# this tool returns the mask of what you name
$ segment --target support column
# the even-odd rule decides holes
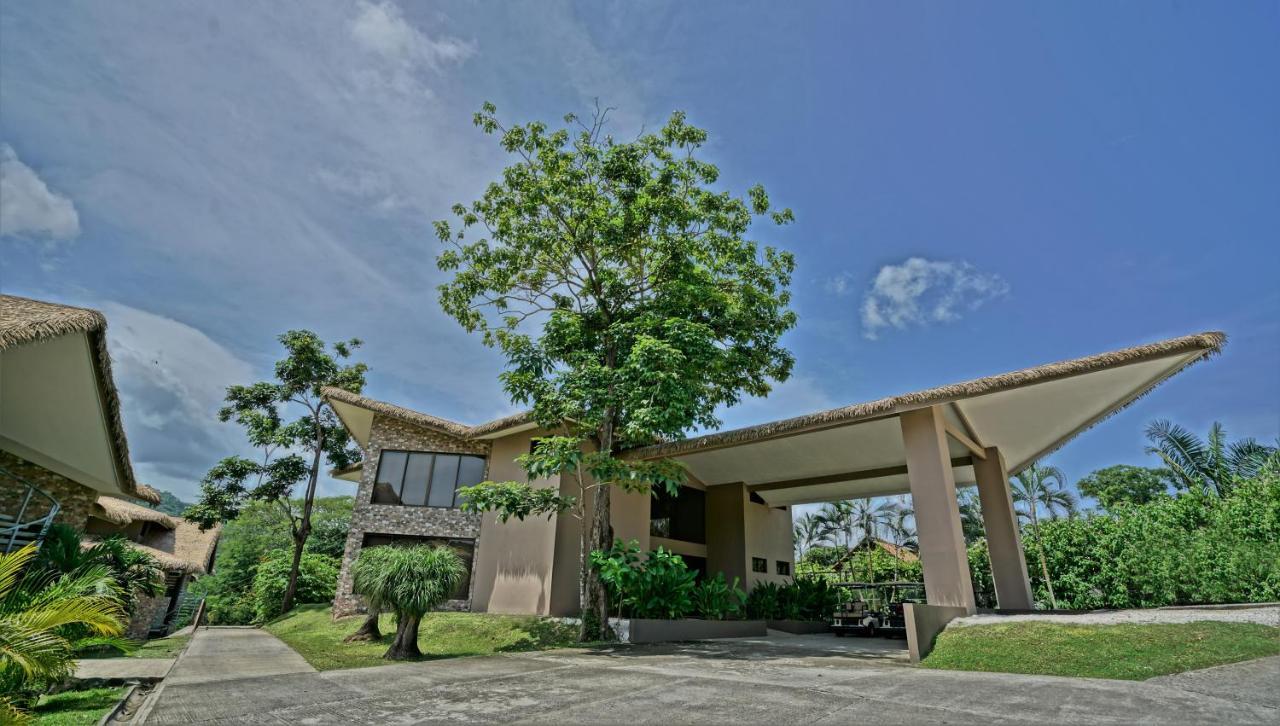
[[[960,518],[943,417],[940,409],[934,407],[899,414],[906,459],[928,604],[962,607],[973,613],[976,608]]]
[[[985,460],[974,458],[974,467],[998,604],[1001,609],[1033,609],[1034,605],[1016,514],[1013,506],[1004,459],[997,447],[987,447]]]
[[[745,517],[748,495],[745,484],[735,483],[707,486],[705,514],[706,526],[707,566],[708,574],[712,576],[717,572],[723,572],[727,582],[732,582],[736,576],[745,588],[748,581],[745,523]]]

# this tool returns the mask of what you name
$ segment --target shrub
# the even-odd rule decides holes
[[[739,580],[735,577],[731,585],[726,582],[723,573],[717,573],[715,577],[706,579],[695,586],[692,596],[695,611],[703,618],[711,620],[722,620],[740,615],[746,598],[746,593],[738,587]]]
[[[748,617],[752,619],[775,620],[781,618],[781,608],[780,597],[782,588],[774,582],[762,582],[756,584],[747,596],[745,606]]]
[[[836,588],[823,579],[806,578],[802,577],[789,584],[780,586],[772,582],[758,583],[747,596],[746,609],[748,617],[755,619],[822,621],[829,619],[839,602],[839,594]]]
[[[417,643],[422,616],[444,603],[459,586],[466,574],[465,565],[455,552],[447,547],[416,545],[407,547],[386,547],[370,548],[370,564],[380,571],[380,576],[363,578],[364,595],[396,613],[397,633],[384,658],[398,660],[417,658],[421,653]]]
[[[291,552],[282,552],[277,556],[269,559],[258,567],[253,583],[254,618],[258,621],[270,620],[280,614],[284,595],[287,588],[291,561]],[[331,601],[335,594],[340,565],[336,558],[305,552],[301,558],[295,603],[322,603]]]
[[[660,547],[642,559],[637,542],[624,543],[619,538],[608,551],[593,550],[590,557],[591,566],[596,569],[620,615],[642,618],[679,619],[694,611],[693,595],[697,573],[689,569],[681,557]]]

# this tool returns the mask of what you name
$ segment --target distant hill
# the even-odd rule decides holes
[[[163,513],[177,516],[182,514],[190,505],[182,501],[174,495],[166,491],[158,490],[162,501],[154,508]]]

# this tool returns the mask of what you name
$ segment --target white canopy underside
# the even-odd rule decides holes
[[[708,485],[742,482],[750,486],[771,505],[786,505],[908,493],[909,487],[898,411],[880,417],[693,451],[675,456],[698,480]],[[1058,448],[1078,433],[1136,399],[1164,379],[1203,355],[1204,351],[1187,352],[975,396],[961,397],[940,405],[949,424],[984,446],[998,446],[1012,474]],[[971,464],[952,467],[957,485],[969,485],[975,481]],[[970,449],[948,436],[952,458],[970,457]],[[901,470],[870,477],[877,470]],[[825,478],[821,483],[804,483],[812,478]]]

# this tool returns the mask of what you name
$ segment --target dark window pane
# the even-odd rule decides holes
[[[691,487],[681,487],[677,497],[673,497],[664,489],[655,489],[651,502],[650,525],[650,536],[655,536],[702,544],[706,544],[705,527],[705,492]]]
[[[409,456],[402,491],[402,504],[408,506],[422,506],[426,504],[428,482],[430,478],[433,454],[414,453]]]
[[[384,451],[380,453],[378,469],[372,499],[373,503],[390,504],[400,504],[400,488],[408,456],[405,452],[391,451]]]
[[[791,563],[784,561],[776,561],[776,571],[778,575],[789,576],[791,573]]]
[[[458,487],[472,486],[484,480],[485,466],[486,460],[482,457],[462,456],[458,478]],[[456,497],[452,506],[458,506],[461,502],[460,497]]]
[[[752,571],[758,573],[768,573],[767,562],[766,558],[754,557],[752,559]]]
[[[454,489],[457,480],[459,465],[459,456],[441,454],[436,456],[436,460],[431,479],[431,489],[427,505],[434,507],[453,507]]]

